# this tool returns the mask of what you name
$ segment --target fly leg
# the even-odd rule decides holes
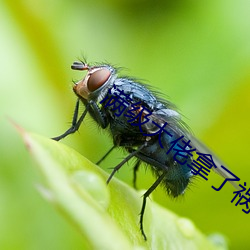
[[[141,161],[139,160],[137,160],[135,165],[133,169],[133,186],[136,190],[137,189],[136,186],[137,172],[141,163]]]
[[[71,134],[77,131],[79,128],[82,122],[88,111],[88,105],[85,110],[80,117],[78,121],[77,118],[78,120],[79,104],[79,98],[76,103],[71,127],[64,133],[62,135],[52,138],[54,140],[58,141],[62,139],[70,134]]]
[[[164,178],[166,174],[165,171],[164,173],[160,175],[150,188],[144,193],[143,197],[143,201],[141,210],[140,215],[140,229],[142,234],[144,238],[144,240],[147,240],[147,238],[143,228],[143,219],[146,206],[146,200],[149,195],[153,192],[162,181]]]
[[[135,150],[128,155],[123,161],[114,168],[107,181],[107,185],[108,184],[116,172],[127,162],[133,157],[141,150],[147,145],[146,143],[142,145],[136,150]]]
[[[116,146],[115,145],[113,146],[112,147],[100,160],[95,164],[98,165],[111,153]]]

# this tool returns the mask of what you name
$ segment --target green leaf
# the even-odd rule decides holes
[[[143,192],[139,192],[113,177],[109,185],[106,185],[108,174],[85,158],[74,150],[58,142],[33,134],[24,131],[19,128],[25,143],[30,153],[35,160],[45,179],[46,187],[39,185],[39,190],[48,201],[54,204],[57,209],[80,231],[84,239],[85,244],[82,249],[109,249],[107,250],[151,249],[226,249],[226,245],[216,245],[209,240],[206,236],[201,233],[189,219],[182,218],[156,204],[152,199],[148,199],[144,220],[144,227],[148,240],[145,242],[139,229],[139,213],[141,208]]]

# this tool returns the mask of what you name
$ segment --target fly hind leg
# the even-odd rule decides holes
[[[143,201],[141,210],[140,215],[140,229],[142,234],[144,238],[144,240],[148,240],[147,239],[146,235],[144,231],[143,222],[144,214],[146,206],[146,200],[148,197],[157,187],[162,181],[166,175],[165,171],[164,173],[160,175],[150,188],[144,193],[143,197]]]

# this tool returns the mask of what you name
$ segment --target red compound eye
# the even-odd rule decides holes
[[[96,90],[100,87],[107,81],[110,76],[111,73],[110,72],[108,69],[103,68],[103,69],[98,70],[93,73],[90,75],[88,80],[87,85],[89,91],[92,92]]]

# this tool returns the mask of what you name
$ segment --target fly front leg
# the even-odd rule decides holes
[[[64,133],[62,135],[52,138],[54,140],[58,141],[64,138],[70,134],[75,133],[79,128],[88,111],[89,107],[88,105],[85,110],[80,117],[78,121],[77,118],[78,120],[79,104],[79,98],[76,103],[71,127]]]

